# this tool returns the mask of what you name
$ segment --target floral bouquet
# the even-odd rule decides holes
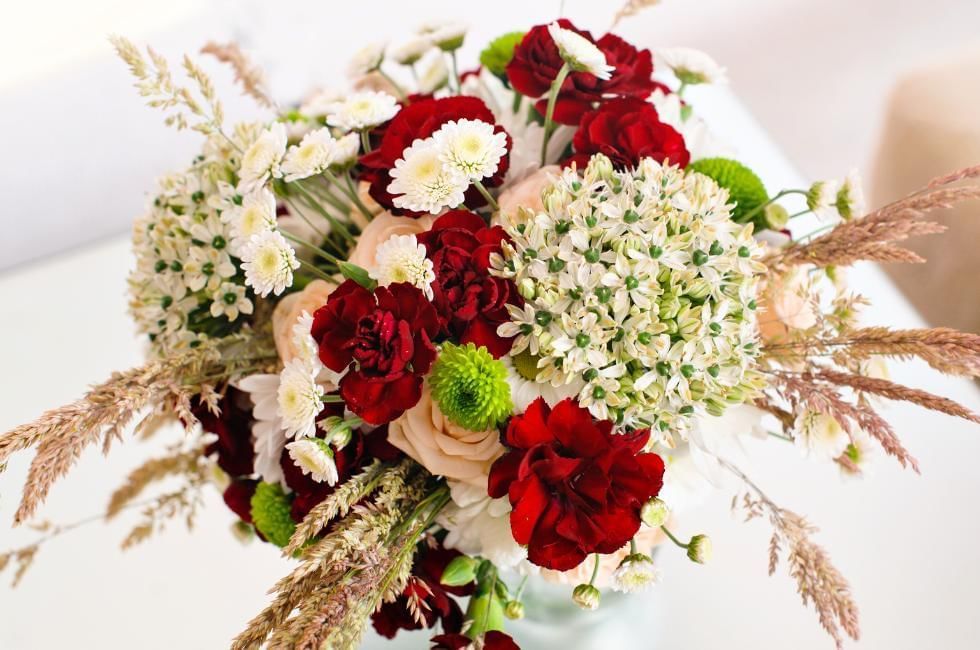
[[[710,132],[683,94],[692,85],[722,82],[725,72],[699,51],[640,49],[610,32],[599,38],[564,19],[496,37],[481,52],[478,67],[459,72],[456,55],[467,31],[456,23],[427,26],[394,47],[371,46],[355,55],[349,92],[317,91],[297,106],[281,107],[266,94],[260,74],[234,45],[209,44],[203,51],[230,65],[243,88],[268,114],[255,122],[227,125],[209,76],[189,57],[182,62],[190,83],[181,86],[159,54],[112,39],[150,105],[166,111],[168,124],[201,132],[204,146],[187,168],[163,178],[132,234],[136,264],[129,277],[131,314],[148,343],[148,362],[93,388],[85,397],[0,437],[0,464],[17,451],[37,449],[15,523],[30,521],[51,487],[89,445],[111,446],[135,422],[135,436],[159,435],[167,421],[182,425],[169,453],[135,469],[109,500],[106,518],[138,506],[144,518],[123,542],[133,546],[179,516],[191,524],[203,491],[217,485],[237,521],[234,532],[278,547],[296,566],[272,588],[272,600],[233,641],[233,648],[352,648],[369,625],[388,638],[403,630],[432,628],[435,648],[517,648],[507,620],[540,615],[522,600],[527,580],[567,584],[567,597],[586,611],[599,608],[602,591],[638,592],[661,579],[652,550],[678,548],[697,564],[711,561],[710,537],[680,533],[690,492],[727,474],[740,485],[735,506],[772,524],[770,573],[784,558],[803,598],[838,646],[860,634],[848,583],[811,538],[814,527],[761,492],[730,451],[746,436],[776,437],[852,475],[861,474],[875,446],[915,470],[917,464],[876,409],[876,399],[902,400],[976,422],[979,418],[956,402],[887,380],[881,359],[918,357],[944,373],[975,377],[980,371],[980,337],[946,329],[898,330],[856,324],[864,299],[848,292],[840,270],[856,261],[920,262],[901,241],[943,229],[921,217],[930,210],[979,195],[980,167],[954,173],[895,203],[867,213],[856,177],[772,192]],[[0,555],[22,575],[41,542]],[[180,488],[148,500],[139,498],[155,481],[178,477]],[[802,215],[815,215],[824,225],[802,236],[789,234]],[[637,11],[630,2],[616,20]]]

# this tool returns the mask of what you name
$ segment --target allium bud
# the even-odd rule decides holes
[[[648,526],[652,528],[658,528],[666,522],[669,515],[669,509],[666,503],[658,497],[654,497],[648,501],[642,506],[640,514],[641,520]]]
[[[771,230],[782,230],[787,224],[789,220],[789,214],[785,207],[778,204],[773,203],[768,205],[764,208],[765,223]]]
[[[614,169],[611,160],[606,156],[602,154],[594,154],[589,162],[586,171],[587,176],[594,174],[598,179],[609,180],[613,173]]]
[[[471,583],[476,577],[476,572],[481,562],[471,557],[464,555],[460,555],[453,559],[446,567],[440,579],[441,584],[452,586],[461,586]]]
[[[573,589],[572,600],[583,609],[591,611],[598,608],[601,594],[597,588],[590,584],[580,584]]]
[[[519,620],[525,617],[525,609],[523,603],[515,600],[511,600],[506,603],[504,613],[507,618],[513,620]]]
[[[694,535],[691,539],[688,545],[687,554],[690,560],[700,564],[706,564],[711,561],[713,549],[710,538],[705,535]]]

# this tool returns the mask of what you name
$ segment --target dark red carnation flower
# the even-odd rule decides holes
[[[446,586],[441,583],[443,573],[450,562],[462,554],[456,550],[419,545],[412,570],[412,575],[404,591],[395,601],[383,604],[371,617],[374,629],[381,635],[389,639],[394,638],[399,629],[412,630],[433,627],[438,620],[445,633],[460,633],[464,617],[461,608],[452,596],[466,596],[473,592],[473,584],[457,587]],[[424,619],[424,625],[418,621],[408,608],[409,596],[422,602],[421,612]]]
[[[389,422],[417,403],[421,395],[422,376],[427,373],[436,356],[436,349],[432,342],[440,331],[439,319],[435,310],[419,289],[409,284],[399,283],[369,291],[354,281],[348,280],[331,294],[326,304],[314,313],[312,334],[319,346],[319,357],[327,367],[337,372],[350,368],[340,383],[340,394],[349,409],[370,424],[383,424]]]
[[[514,540],[528,547],[528,560],[542,567],[562,571],[574,568],[592,553],[608,554],[622,548],[636,533],[640,525],[640,509],[645,502],[660,492],[665,465],[658,455],[641,451],[649,438],[648,429],[619,434],[612,432],[613,423],[596,420],[572,399],[563,400],[552,409],[539,397],[524,413],[510,419],[504,440],[511,450],[495,462],[490,471],[488,493],[493,498],[508,496],[513,508],[510,520]]]
[[[223,493],[223,499],[226,505],[243,521],[247,523],[252,523],[251,512],[251,499],[255,492],[258,481],[254,479],[233,479]]]
[[[462,119],[480,120],[495,125],[495,117],[483,101],[477,97],[456,96],[437,99],[428,98],[413,102],[401,109],[386,127],[379,147],[362,157],[360,161],[363,171],[359,179],[370,182],[370,195],[381,205],[393,213],[416,217],[420,214],[398,209],[393,204],[394,197],[386,190],[391,181],[390,172],[408,147],[417,139],[426,139],[447,122]],[[509,165],[509,153],[501,159],[497,172],[492,178],[483,180],[485,186],[494,187],[502,183]],[[466,197],[466,204],[476,207],[484,204],[484,200],[476,188],[470,188]],[[501,126],[497,125],[494,132],[506,132]],[[509,152],[511,141],[508,134],[507,148]]]
[[[506,308],[507,304],[524,305],[513,281],[489,275],[489,256],[501,252],[501,242],[507,237],[501,227],[488,227],[478,215],[465,210],[454,210],[441,215],[433,224],[430,230],[417,236],[419,242],[425,245],[428,257],[433,261],[435,279],[432,285],[434,305],[441,318],[445,333],[457,342],[485,346],[496,359],[510,351],[513,338],[499,337],[496,327],[510,319]]]
[[[615,167],[621,169],[635,167],[641,158],[651,157],[661,163],[667,160],[672,164],[684,167],[690,162],[690,156],[682,136],[672,127],[660,121],[659,116],[654,106],[645,101],[631,98],[612,100],[585,114],[573,139],[574,154],[562,163],[567,166],[575,162],[579,168],[584,168],[592,154],[601,153],[609,157]]]
[[[431,650],[465,650],[473,646],[473,640],[462,634],[440,634],[431,639],[433,645]],[[484,634],[482,649],[487,650],[520,650],[519,646],[514,642],[513,638],[503,632],[492,630]]]
[[[559,92],[553,115],[554,122],[575,126],[584,114],[593,108],[594,104],[610,97],[627,97],[646,98],[657,88],[668,89],[652,79],[653,65],[650,50],[639,50],[614,34],[608,34],[596,41],[588,31],[579,30],[569,20],[561,19],[558,25],[577,33],[595,44],[605,54],[607,63],[614,68],[609,79],[603,80],[588,72],[573,72],[568,75]],[[551,85],[564,63],[546,25],[539,25],[531,29],[515,49],[513,57],[505,70],[511,85],[522,94],[540,99],[536,104],[537,110],[544,116]]]
[[[203,431],[216,435],[218,439],[206,447],[205,455],[216,455],[217,463],[225,472],[234,477],[252,475],[253,469],[254,451],[251,440],[251,429],[252,423],[250,399],[245,393],[229,385],[218,405],[220,411],[217,415],[196,398],[190,411],[200,421]]]

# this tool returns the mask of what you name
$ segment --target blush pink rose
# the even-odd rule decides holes
[[[537,212],[542,211],[544,207],[542,201],[541,194],[562,171],[558,165],[549,165],[539,169],[523,179],[513,184],[501,193],[498,199],[498,204],[503,215],[512,215],[516,213],[518,208],[522,207]]]
[[[314,279],[301,291],[289,294],[277,303],[272,317],[274,342],[282,362],[287,363],[295,357],[298,352],[293,341],[293,328],[304,311],[312,315],[315,311],[326,303],[329,296],[337,286],[321,279]]]
[[[385,211],[375,216],[372,221],[365,226],[349,256],[349,262],[366,269],[372,269],[375,264],[375,257],[378,247],[392,236],[397,235],[417,235],[429,229],[434,221],[434,217],[430,215],[425,215],[416,219],[394,216],[389,212]]]

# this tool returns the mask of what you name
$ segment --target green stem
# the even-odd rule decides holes
[[[525,575],[521,580],[517,589],[514,596],[513,600],[520,601],[527,583],[529,576]]]
[[[669,531],[666,526],[661,526],[661,529],[665,534],[673,543],[682,548],[688,548],[689,544],[683,543]]]
[[[321,241],[327,239],[327,234],[314,225],[301,209],[287,196],[284,197],[287,203],[295,214],[301,218],[321,239]]]
[[[321,279],[322,279],[336,285],[338,281],[314,265],[301,259],[299,261],[302,268],[312,273]],[[338,396],[326,396],[329,397],[340,397]]]
[[[490,613],[493,607],[493,603],[497,596],[496,595],[495,591],[497,579],[497,573],[496,569],[493,569],[489,592],[489,599],[484,616],[483,624],[481,628],[485,637],[486,634]],[[455,58],[455,51],[454,54],[454,60]]]
[[[541,166],[546,165],[547,149],[554,127],[552,120],[556,103],[561,87],[566,79],[571,70],[570,65],[566,62],[559,71],[557,76],[552,83],[546,110],[544,125],[544,136],[542,144],[540,160]]]
[[[450,54],[452,68],[452,72],[453,78],[455,82],[457,95],[461,93],[461,82],[458,71],[458,65],[456,53],[456,50],[452,50]]]
[[[495,212],[499,211],[499,205],[484,185],[478,180],[474,180],[473,183],[480,193],[487,201],[493,211]]]
[[[600,565],[600,556],[597,552],[595,555],[594,566],[589,583],[589,585],[594,585],[595,582],[598,576]]]
[[[337,231],[346,239],[351,243],[356,243],[355,239],[343,224],[327,211],[317,202],[315,197],[298,181],[289,184],[296,187],[300,193],[304,195],[310,201],[311,205],[315,209],[331,223],[332,229]]]
[[[518,114],[522,105],[523,95],[514,90],[514,97],[512,101],[512,112],[516,115]]]
[[[682,81],[676,92],[676,93],[678,97],[682,97],[684,92],[688,86],[687,82]]]
[[[345,171],[344,176],[345,181],[349,190],[351,199],[368,221],[373,220],[374,215],[361,200],[353,179],[348,171]]]
[[[281,234],[287,239],[308,249],[328,261],[335,263],[339,262],[341,260],[334,255],[284,230],[280,230]]]
[[[632,555],[637,553],[637,545],[636,543],[635,538],[630,540],[630,554]]]
[[[384,79],[390,83],[393,88],[400,99],[404,100],[407,96],[405,92],[397,82],[392,78],[380,67],[378,67],[377,71]]]
[[[767,201],[741,217],[741,222],[746,223],[749,221],[757,214],[773,203],[786,196],[794,194],[800,194],[804,195],[808,194],[805,190],[793,189],[782,190]]]
[[[360,136],[362,148],[365,154],[369,153],[371,151],[371,147],[369,134],[367,129],[360,130]]]

